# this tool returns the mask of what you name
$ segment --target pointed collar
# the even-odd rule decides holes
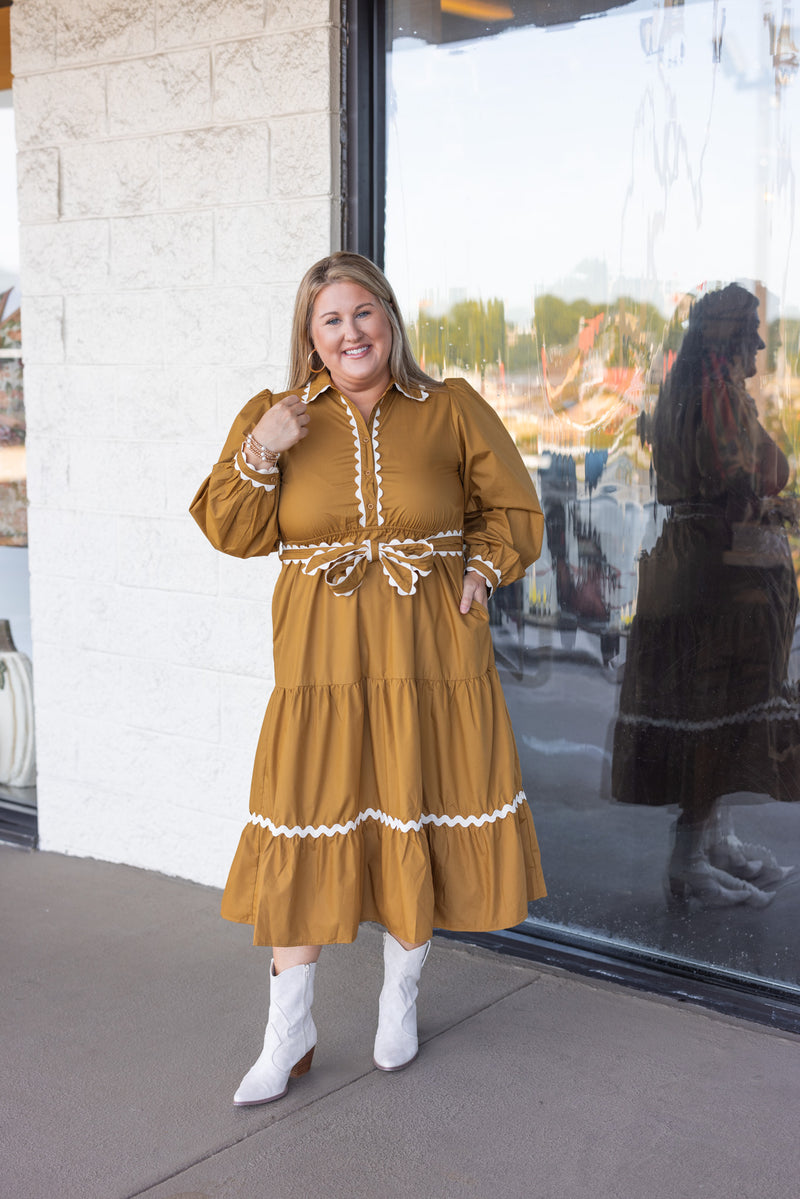
[[[304,403],[311,403],[328,389],[336,389],[327,370],[322,370],[310,380],[301,391],[301,398]],[[407,390],[395,382],[394,386],[400,393],[413,400],[421,402],[428,398],[429,393],[421,388]]]
[[[301,392],[301,398],[305,403],[309,403],[316,399],[319,395],[333,386],[330,376],[327,370],[324,370],[312,376]]]
[[[420,387],[410,390],[405,389],[395,382],[394,387],[408,398],[421,402],[425,401],[428,397],[429,393]]]

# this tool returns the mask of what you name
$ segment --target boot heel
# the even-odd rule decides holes
[[[310,1069],[314,1052],[314,1046],[294,1065],[290,1072],[290,1077],[296,1078],[305,1075]]]
[[[317,1037],[316,1030],[311,1014],[316,963],[299,964],[275,975],[273,962],[270,967],[270,998],[268,1019],[261,1053],[242,1081],[234,1096],[234,1106],[254,1105],[272,1102],[281,1098],[286,1094],[290,1077],[296,1077],[308,1071]],[[298,1058],[290,1069],[284,1063],[291,1060],[303,1045],[313,1047]]]

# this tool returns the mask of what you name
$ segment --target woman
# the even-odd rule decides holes
[[[617,800],[651,805],[680,804],[667,880],[672,898],[717,907],[765,907],[775,894],[763,889],[786,876],[770,851],[741,843],[732,832],[721,797],[738,792],[765,792],[778,799],[798,798],[797,748],[800,743],[797,702],[785,686],[798,606],[797,587],[788,542],[775,498],[789,480],[788,459],[761,423],[744,381],[756,374],[756,354],[765,346],[759,335],[758,299],[733,283],[696,301],[681,348],[655,408],[651,437],[658,501],[671,509],[653,551],[640,561],[637,613],[632,626],[614,741],[613,790]]]
[[[270,1102],[286,1093],[288,1078],[309,1068],[317,1034],[310,1011],[320,946],[354,941],[361,920],[384,924],[384,977],[374,1055],[378,1069],[399,1070],[417,1056],[416,994],[433,927],[482,930],[512,926],[527,917],[527,902],[545,894],[533,824],[522,788],[513,736],[493,660],[486,604],[489,590],[519,578],[540,551],[543,519],[527,470],[496,414],[464,381],[428,379],[413,359],[394,294],[382,273],[364,257],[343,251],[314,264],[301,282],[294,309],[289,390],[256,394],[236,419],[219,461],[191,504],[193,516],[217,549],[242,557],[279,552],[282,567],[273,598],[275,682],[256,752],[250,810],[224,893],[222,915],[254,926],[254,944],[273,946],[269,1015],[262,1053],[234,1096],[236,1105]]]

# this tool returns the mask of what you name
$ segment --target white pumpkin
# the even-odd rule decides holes
[[[15,650],[2,649],[0,653],[0,784],[17,787],[32,787],[35,782],[35,746],[32,671],[31,663],[27,656]]]

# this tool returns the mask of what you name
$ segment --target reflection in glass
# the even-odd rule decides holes
[[[800,674],[796,572],[800,551],[795,505],[800,429],[800,257],[795,244],[797,130],[800,117],[797,26],[789,8],[769,0],[547,4],[523,0],[479,21],[431,0],[389,4],[386,261],[427,372],[466,375],[500,413],[533,473],[546,518],[546,546],[527,578],[492,599],[493,634],[529,794],[537,814],[550,896],[530,910],[532,921],[800,987],[794,930],[800,914],[800,838],[797,799],[796,694]],[[730,346],[708,368],[693,410],[702,451],[690,471],[677,427],[693,393],[681,383],[694,336],[732,279],[764,345],[734,379]],[[657,724],[666,710],[676,722],[723,721],[708,744],[697,727],[671,739]],[[748,440],[762,449],[736,482],[725,481]],[[765,721],[737,719],[756,705],[770,715]]]
[[[16,194],[16,153],[11,90],[0,90],[0,234],[0,546],[27,546],[25,442],[21,347],[21,323],[19,287],[19,245]]]
[[[744,844],[735,834],[720,797],[751,791],[784,800],[800,800],[800,709],[795,688],[788,686],[788,667],[798,611],[797,586],[784,522],[794,518],[794,506],[776,498],[790,479],[787,456],[762,424],[744,381],[756,375],[756,356],[766,346],[759,334],[756,296],[735,284],[703,296],[691,309],[687,332],[650,421],[642,422],[652,446],[657,498],[669,511],[653,550],[640,559],[637,610],[631,627],[614,740],[612,787],[617,801],[650,805],[679,804],[668,873],[671,896],[716,907],[765,907],[776,897],[773,888],[790,874],[767,848]]]

